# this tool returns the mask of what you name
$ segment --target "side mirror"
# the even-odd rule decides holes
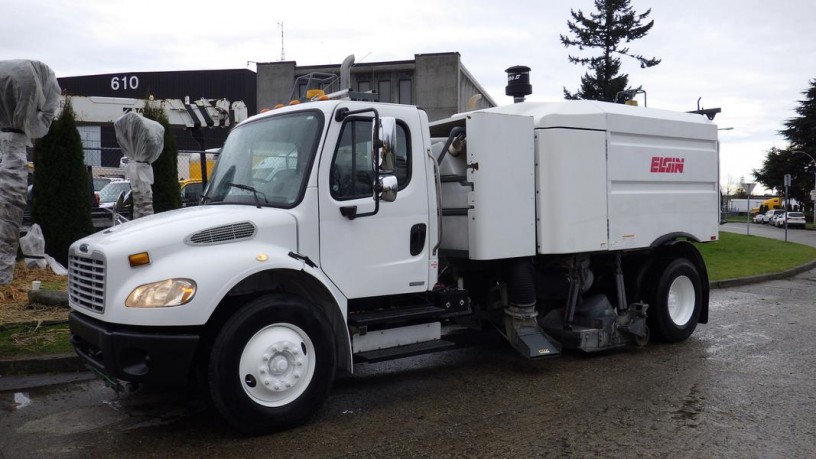
[[[396,200],[399,185],[396,177],[392,175],[385,175],[380,177],[379,182],[378,190],[380,194],[380,199],[386,202],[392,202]]]
[[[387,173],[394,170],[396,160],[395,153],[397,146],[396,131],[396,119],[393,117],[381,117],[379,125],[379,132],[372,133],[372,137],[379,140],[380,148],[375,152],[376,156],[376,165],[379,173]]]

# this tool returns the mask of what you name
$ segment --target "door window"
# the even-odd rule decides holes
[[[344,123],[337,148],[332,163],[330,179],[331,196],[338,200],[356,199],[373,196],[373,183],[377,178],[373,172],[371,155],[372,119],[350,119]],[[397,123],[397,135],[396,158],[394,174],[397,178],[401,189],[405,188],[410,178],[409,149],[409,137],[403,124]]]

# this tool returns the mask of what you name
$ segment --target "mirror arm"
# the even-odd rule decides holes
[[[361,217],[372,216],[378,214],[381,198],[381,194],[384,188],[380,178],[372,184],[373,193],[373,197],[375,204],[373,211],[364,213],[357,213],[357,206],[345,206],[340,208],[341,215],[351,220]],[[382,123],[378,111],[374,108],[367,108],[353,111],[343,107],[336,111],[335,116],[335,120],[339,122],[351,115],[363,113],[373,113],[374,117],[373,133],[379,133]],[[383,172],[380,168],[378,161],[379,150],[383,147],[383,141],[377,136],[372,135],[372,171],[375,177],[381,177]]]
[[[379,204],[380,200],[378,194],[375,194],[375,206],[373,211],[365,213],[357,213],[357,206],[345,206],[340,208],[340,214],[350,220],[354,220],[355,218],[372,216],[377,214],[379,210]]]

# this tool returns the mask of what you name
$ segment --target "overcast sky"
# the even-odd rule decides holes
[[[255,69],[254,62],[278,61],[281,57],[281,30],[277,24],[283,21],[285,58],[303,65],[340,63],[349,53],[366,62],[412,59],[414,54],[458,51],[465,66],[500,105],[513,103],[504,93],[507,66],[529,65],[534,94],[527,100],[554,101],[562,99],[562,87],[575,90],[585,69],[568,63],[567,55],[579,51],[562,47],[558,34],[566,34],[570,8],[588,13],[594,9],[592,0],[467,1],[463,0],[359,1],[343,2],[318,0],[281,2],[138,0],[122,1],[2,0],[0,27],[0,59],[39,59],[53,68],[58,77],[123,72],[243,68]],[[624,58],[622,70],[630,75],[629,84],[646,89],[649,107],[683,111],[696,109],[698,97],[703,108],[722,107],[715,121],[721,130],[721,182],[751,180],[751,170],[759,167],[769,147],[787,147],[778,133],[784,121],[795,116],[794,110],[810,80],[816,78],[816,3],[812,0],[632,0],[633,7],[639,14],[651,8],[655,26],[647,37],[630,44],[632,53],[663,59],[659,66],[641,70],[635,61]]]

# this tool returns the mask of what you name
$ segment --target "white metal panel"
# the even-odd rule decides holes
[[[354,334],[352,338],[353,353],[357,353],[370,351],[440,339],[441,335],[441,325],[439,321],[433,323],[421,324],[391,329],[379,330],[369,332],[364,335]]]
[[[660,237],[674,233],[685,233],[703,241],[716,239],[718,232],[718,157],[716,140],[707,139],[711,133],[701,133],[698,126],[686,124],[687,130],[683,130],[683,124],[655,122],[648,126],[650,134],[610,131],[608,139],[609,163],[609,237],[610,249],[625,249],[649,246]],[[713,125],[707,125],[712,132],[717,128]]]
[[[472,208],[468,211],[469,235],[469,258],[485,260],[535,255],[535,174],[533,118],[528,116],[507,115],[487,112],[473,112],[467,118],[468,180],[474,184],[469,197]]]
[[[606,133],[602,131],[567,129],[536,129],[537,140],[536,145],[538,220],[538,254],[554,254],[607,250],[607,206]]]

